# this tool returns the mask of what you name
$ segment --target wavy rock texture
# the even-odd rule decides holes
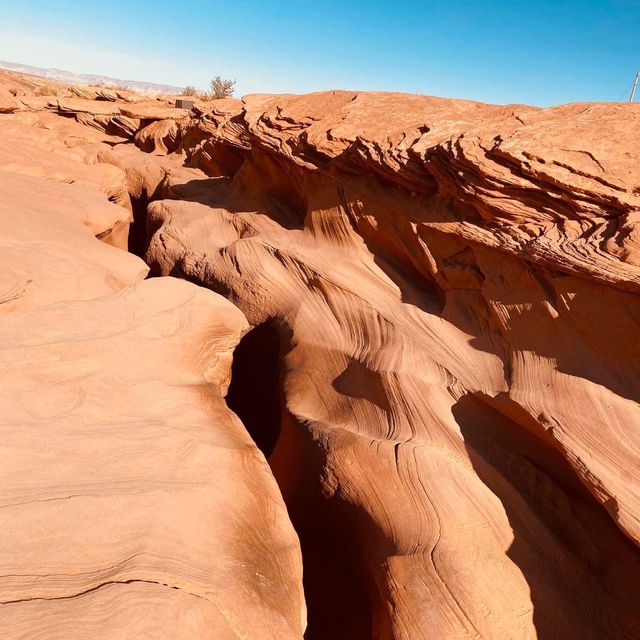
[[[61,139],[60,131],[57,127],[53,130],[38,126],[34,126],[34,122],[23,121],[17,120],[5,124],[0,142],[0,170],[34,176],[61,183],[72,184],[106,195],[109,201],[127,209],[131,208],[125,177],[122,171],[112,166],[101,163],[94,163],[95,147],[90,140],[75,139],[70,135]],[[99,149],[102,141],[95,137]],[[123,235],[124,246],[126,249],[126,234]],[[125,215],[120,210],[120,215],[126,221]]]
[[[281,431],[270,461],[302,541],[310,616],[308,638],[636,638],[640,622],[636,601],[640,594],[638,448],[639,440],[638,319],[640,173],[637,153],[629,142],[640,135],[640,106],[583,104],[541,109],[411,96],[334,92],[307,96],[249,96],[241,102],[226,101],[195,117],[182,133],[190,162],[212,176],[179,187],[181,201],[162,200],[149,206],[148,230],[152,235],[146,257],[154,273],[180,275],[222,293],[242,309],[253,325],[277,328],[283,354]]]
[[[122,168],[98,160],[115,141],[95,127],[46,111],[23,111],[0,117],[0,409],[0,637],[10,639],[234,638],[301,639],[306,622],[299,543],[275,481],[264,458],[241,423],[225,404],[233,350],[248,326],[243,314],[226,300],[196,285],[170,278],[141,282],[149,270],[141,259],[126,252],[131,218],[130,179]],[[30,85],[25,82],[20,104],[29,99]]]
[[[2,242],[0,257],[0,314],[19,309],[32,308],[68,299],[89,299],[110,293],[144,278],[148,270],[142,260],[97,240],[96,235],[111,243],[114,236],[126,239],[130,214],[127,210],[112,204],[95,192],[67,184],[60,184],[0,170],[0,223]]]
[[[246,638],[300,638],[303,620],[299,548],[276,485],[266,463],[237,418],[227,408],[222,397],[227,389],[232,350],[246,324],[241,312],[220,297],[183,281],[168,279],[145,282],[93,301],[74,301],[7,316],[0,325],[3,425],[0,560],[0,624],[5,638]]]
[[[41,120],[37,114],[4,116],[0,126],[0,221],[3,250],[0,254],[0,314],[19,309],[32,308],[67,299],[89,299],[110,293],[144,278],[148,270],[145,264],[134,256],[108,246],[127,249],[131,209],[125,173],[112,165],[92,164],[96,146],[102,146],[96,136],[83,137],[86,127],[57,118]]]
[[[330,92],[305,96],[255,96],[197,104],[190,113],[114,91],[60,89],[58,96],[35,96],[37,81],[0,75],[0,124],[7,137],[0,145],[0,214],[9,252],[2,263],[0,341],[3,447],[0,564],[0,626],[7,637],[300,638],[305,626],[297,533],[301,542],[309,640],[517,639],[636,640],[640,626],[640,493],[638,481],[640,322],[640,162],[632,141],[640,137],[639,105],[579,104],[545,109],[383,93]],[[123,247],[127,228],[129,250],[144,256],[154,275],[182,276],[139,283],[147,268],[136,258],[96,239]],[[232,350],[248,326],[238,310],[193,282],[216,291],[238,306],[253,327]],[[222,402],[223,394],[269,462],[271,473],[243,427]]]

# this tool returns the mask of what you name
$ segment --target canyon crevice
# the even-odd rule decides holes
[[[302,96],[256,95],[197,104],[190,112],[122,93],[112,100],[94,93],[42,99],[24,79],[20,89],[0,94],[0,182],[3,241],[0,299],[4,472],[0,624],[7,638],[66,637],[120,638],[129,627],[145,637],[363,639],[636,639],[640,632],[640,495],[638,471],[640,412],[640,157],[631,142],[640,136],[640,105],[592,103],[540,108],[396,94],[336,91]],[[2,74],[4,86],[18,87],[17,77]]]

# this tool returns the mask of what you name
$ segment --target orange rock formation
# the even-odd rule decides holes
[[[178,113],[167,102],[79,93],[46,101],[8,91],[17,107],[0,118],[0,130],[19,141],[0,146],[3,229],[9,238],[2,295],[3,391],[6,493],[4,536],[0,593],[14,638],[57,627],[64,638],[85,627],[113,638],[131,625],[147,637],[197,637],[300,638],[304,629],[300,549],[308,614],[307,638],[405,640],[441,638],[618,640],[638,638],[640,582],[639,398],[640,162],[632,141],[640,137],[640,104],[573,104],[548,109],[380,93],[331,92],[304,96],[257,96],[206,103]],[[147,269],[140,259],[94,239],[121,246],[130,221],[129,248],[144,258],[154,276],[181,276],[140,283]],[[229,384],[230,352],[244,333],[235,351]]]
[[[3,491],[0,505],[0,635],[7,640],[33,638],[234,638],[301,638],[305,623],[299,544],[276,483],[265,460],[236,416],[225,406],[233,349],[248,326],[242,313],[226,300],[193,284],[171,278],[142,281],[148,270],[142,259],[105,243],[126,247],[131,210],[124,171],[96,161],[95,155],[105,144],[104,135],[51,114],[26,112],[0,120],[0,219],[2,223],[0,294],[0,404],[2,408],[0,464]]]

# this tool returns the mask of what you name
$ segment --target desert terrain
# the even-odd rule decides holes
[[[0,635],[3,639],[420,640],[632,640],[640,638],[640,499],[640,103],[580,103],[541,108],[393,93],[336,91],[301,95],[251,95],[175,107],[176,96],[72,85],[0,70]]]

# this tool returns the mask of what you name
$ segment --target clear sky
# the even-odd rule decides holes
[[[585,100],[620,100],[628,96],[634,73],[640,69],[640,0],[489,0],[385,1],[289,0],[150,0],[0,0],[0,60],[131,79],[206,88],[212,75],[237,78],[237,95],[255,92],[300,92],[336,88],[398,91],[470,98],[491,102],[522,102],[542,105]]]

